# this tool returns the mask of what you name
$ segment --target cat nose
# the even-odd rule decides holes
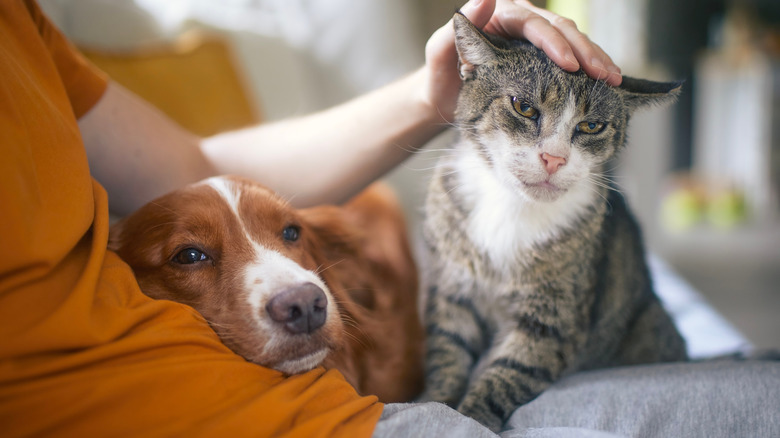
[[[558,171],[560,167],[566,164],[566,158],[562,157],[555,156],[544,152],[540,156],[545,166],[546,170],[549,175],[552,175]]]
[[[280,324],[291,334],[311,333],[324,325],[327,315],[327,308],[328,300],[322,289],[311,283],[307,283],[291,287],[281,292],[271,299],[266,306],[266,310],[272,320]]]

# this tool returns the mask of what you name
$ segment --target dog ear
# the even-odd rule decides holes
[[[118,252],[121,247],[121,243],[123,234],[125,227],[126,220],[123,219],[110,226],[109,234],[108,243],[107,249],[111,251]]]
[[[313,244],[318,246],[325,258],[332,261],[336,261],[346,257],[356,257],[356,249],[361,239],[360,233],[355,229],[349,226],[345,213],[342,208],[334,206],[319,206],[314,208],[303,209],[299,211],[307,226],[311,231],[308,236],[317,241]]]

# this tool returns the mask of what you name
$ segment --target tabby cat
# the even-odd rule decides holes
[[[517,407],[531,400],[560,377],[574,371],[611,366],[687,359],[685,343],[653,291],[639,230],[621,195],[610,187],[605,167],[625,145],[628,117],[640,106],[674,101],[680,90],[680,83],[659,83],[625,77],[618,89],[579,73],[564,72],[541,51],[526,42],[512,42],[482,33],[460,14],[454,19],[462,82],[455,120],[460,136],[451,154],[441,159],[428,190],[424,234],[431,261],[426,308],[428,342],[426,390],[422,399],[445,402],[496,431]]]

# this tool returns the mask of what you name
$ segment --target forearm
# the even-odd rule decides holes
[[[216,170],[199,150],[200,138],[180,127],[163,113],[134,94],[111,81],[104,95],[96,105],[78,121],[89,162],[91,175],[98,180],[108,192],[111,211],[126,215],[154,198],[184,185],[214,174]]]
[[[344,201],[395,166],[443,129],[444,125],[436,110],[424,98],[425,71],[421,70],[390,85],[331,109],[296,119],[257,126],[202,139],[181,128],[159,111],[115,83],[111,84],[99,104],[79,121],[93,175],[109,192],[112,210],[122,214],[131,212],[153,198],[186,184],[219,174],[239,174],[265,184],[300,206]]]
[[[218,135],[204,140],[201,148],[218,172],[244,175],[268,185],[299,206],[323,203],[337,203],[345,200],[398,164],[442,130],[445,125],[438,113],[424,98],[425,71],[420,70],[390,85],[331,109],[304,117]]]

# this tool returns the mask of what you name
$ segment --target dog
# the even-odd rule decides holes
[[[164,195],[111,226],[108,246],[130,265],[143,292],[152,298],[171,300],[191,306],[201,314],[228,347],[247,360],[289,374],[301,373],[320,365],[338,369],[360,394],[374,394],[383,402],[411,401],[422,389],[424,335],[417,308],[418,272],[409,246],[404,220],[393,191],[382,184],[372,185],[343,206],[323,206],[297,210],[270,189],[247,179],[228,176],[211,178]]]

